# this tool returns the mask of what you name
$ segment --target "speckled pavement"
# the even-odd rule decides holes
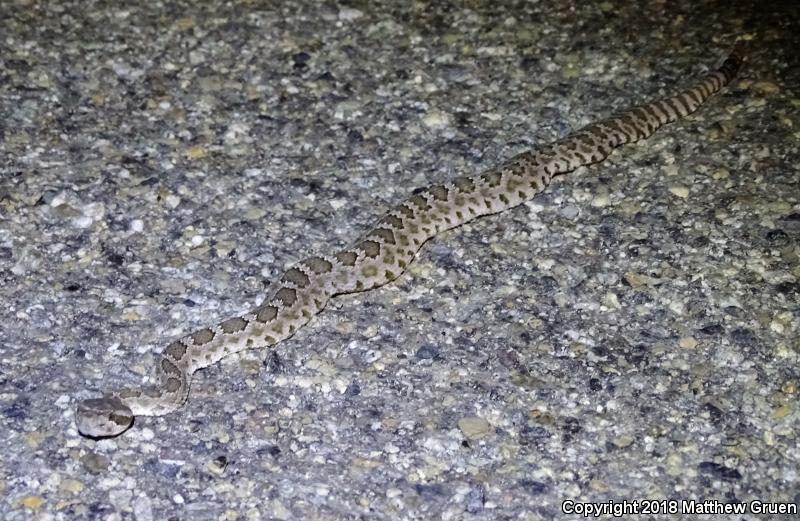
[[[795,6],[777,3],[621,2],[370,2],[260,1],[124,3],[10,0],[0,3],[0,514],[2,520],[518,520],[582,519],[579,513],[600,502],[641,509],[625,519],[771,520],[797,517],[752,510],[800,503],[800,390],[800,107]],[[724,59],[738,35],[750,38],[748,60],[738,80],[689,119],[666,127],[644,143],[627,147],[602,164],[560,178],[533,202],[436,237],[399,281],[376,291],[334,299],[312,323],[270,352],[248,352],[196,374],[188,406],[169,417],[142,418],[122,437],[99,441],[79,437],[74,425],[75,403],[111,388],[145,382],[158,353],[171,339],[257,305],[272,277],[304,256],[343,247],[413,188],[492,166],[500,160],[630,106],[686,87]],[[747,506],[743,515],[697,514],[727,503]],[[688,509],[696,513],[644,515],[642,508]]]

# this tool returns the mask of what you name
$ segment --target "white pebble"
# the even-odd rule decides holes
[[[181,200],[179,196],[173,195],[171,194],[167,196],[165,200],[168,206],[173,209],[177,207],[180,204]]]
[[[783,324],[775,320],[772,320],[770,324],[770,329],[776,333],[781,334],[783,333],[785,329]]]
[[[133,501],[133,512],[134,516],[137,521],[151,521],[154,519],[152,509],[152,500],[146,495],[140,495]]]
[[[688,197],[689,193],[689,189],[687,187],[680,185],[674,185],[669,188],[669,191],[673,194],[678,197],[684,198]]]
[[[450,119],[449,115],[443,112],[436,110],[434,110],[429,112],[423,117],[422,121],[427,127],[436,129],[437,128],[444,128],[450,125]]]
[[[683,302],[677,301],[672,301],[669,305],[670,310],[677,315],[681,316],[684,315],[684,306]]]
[[[605,207],[609,205],[610,199],[608,193],[599,193],[592,199],[591,204],[594,207]]]
[[[386,491],[386,497],[392,499],[390,498],[395,498],[401,496],[402,494],[402,490],[397,488],[388,488]]]
[[[341,9],[338,14],[338,18],[341,20],[349,21],[357,19],[363,17],[363,12],[357,9],[353,8],[346,7]]]
[[[95,220],[101,219],[105,214],[105,205],[102,203],[91,203],[84,206],[81,211],[84,215],[91,218]]]
[[[94,222],[92,218],[87,216],[76,217],[76,218],[72,219],[72,224],[77,228],[84,229],[90,227]]]
[[[129,227],[130,231],[135,233],[142,232],[144,227],[144,222],[140,219],[135,219],[130,222],[130,223]]]
[[[55,195],[53,197],[50,202],[50,206],[54,208],[66,203],[66,196],[65,192],[62,191]]]

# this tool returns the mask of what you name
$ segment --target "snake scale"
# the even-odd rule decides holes
[[[163,415],[179,409],[187,400],[191,375],[229,355],[248,349],[272,346],[292,335],[325,307],[329,299],[336,295],[373,289],[396,279],[412,261],[423,244],[439,233],[484,215],[497,213],[519,205],[545,189],[555,175],[567,173],[581,166],[603,161],[616,147],[648,137],[662,126],[692,113],[711,96],[719,91],[734,78],[743,60],[742,45],[739,41],[721,67],[681,93],[642,105],[605,120],[591,124],[552,143],[520,154],[478,175],[457,177],[448,182],[415,190],[410,197],[389,211],[353,245],[332,255],[318,255],[304,259],[283,273],[262,305],[244,314],[196,331],[170,343],[163,352],[154,373],[159,384],[141,388],[128,388],[108,393],[101,398],[82,400],[77,407],[76,423],[81,434],[91,437],[107,437],[119,435],[130,427],[136,415]]]

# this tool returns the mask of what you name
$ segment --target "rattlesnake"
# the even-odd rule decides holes
[[[742,63],[742,44],[738,43],[719,69],[681,93],[628,110],[620,115],[585,127],[553,143],[520,154],[494,168],[474,176],[456,177],[449,182],[415,190],[410,197],[387,213],[352,246],[335,254],[313,256],[301,261],[283,273],[262,305],[242,315],[199,330],[172,342],[165,348],[155,371],[159,384],[143,388],[128,388],[109,393],[102,398],[82,400],[77,407],[77,427],[82,434],[92,437],[116,436],[128,429],[136,415],[162,415],[177,410],[187,400],[191,375],[229,355],[247,349],[271,346],[291,336],[324,308],[331,296],[368,290],[391,282],[402,273],[424,243],[442,231],[461,225],[483,215],[497,213],[518,205],[545,189],[552,177],[604,159],[618,146],[648,137],[662,126],[694,112],[699,106],[733,79]]]

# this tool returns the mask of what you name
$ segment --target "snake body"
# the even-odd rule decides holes
[[[291,336],[324,308],[331,297],[340,294],[364,291],[381,286],[397,278],[412,261],[423,244],[439,233],[484,215],[497,213],[519,205],[545,189],[555,175],[567,173],[581,166],[603,161],[616,148],[648,137],[662,126],[692,113],[734,78],[742,62],[741,44],[737,44],[722,66],[682,93],[639,106],[614,117],[587,126],[557,141],[515,156],[505,162],[478,175],[457,177],[448,182],[415,190],[411,196],[384,215],[375,225],[350,247],[331,255],[317,255],[304,259],[283,273],[262,305],[244,314],[196,331],[170,343],[164,350],[155,370],[157,384],[149,387],[123,389],[108,393],[101,398],[82,400],[77,407],[76,423],[80,433],[92,437],[116,436],[129,428],[135,416],[163,415],[179,409],[187,401],[191,375],[229,355],[248,349],[270,347]]]

